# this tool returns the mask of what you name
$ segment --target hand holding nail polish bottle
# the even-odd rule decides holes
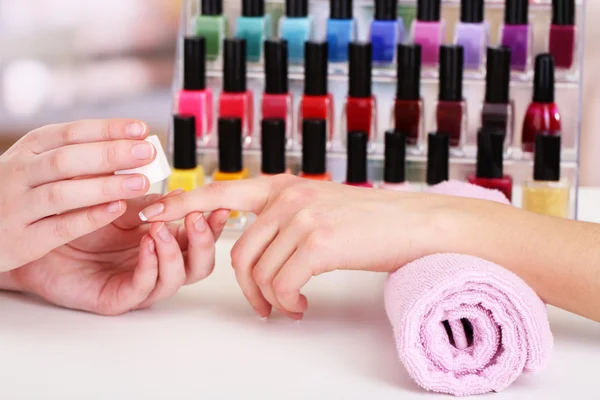
[[[205,142],[207,142],[212,131],[213,119],[213,94],[211,89],[206,86],[206,41],[204,37],[186,37],[184,41],[183,82],[183,89],[179,92],[177,100],[177,108],[176,113],[195,116],[196,130],[197,138]]]
[[[405,30],[402,18],[398,16],[397,0],[375,0],[375,8],[374,19],[371,24],[370,33],[370,37],[373,52],[372,57],[373,62],[377,64],[389,64],[393,63],[395,56],[396,46],[404,41]]]
[[[501,44],[510,48],[512,54],[511,58],[512,70],[523,72],[530,70],[531,59],[533,48],[533,31],[529,24],[528,14],[529,6],[529,0],[506,0],[505,7],[504,23],[501,29],[500,38],[501,36]]]
[[[418,148],[424,136],[424,103],[420,93],[421,79],[421,46],[412,44],[399,44],[397,50],[397,84],[396,97],[392,112],[392,119],[394,127],[396,131],[403,132],[406,136],[406,141],[408,145]]]
[[[227,29],[227,20],[223,13],[223,7],[222,0],[202,0],[201,7],[202,15],[199,15],[196,20],[196,34],[206,39],[206,59],[213,61],[218,59],[220,55],[222,42],[226,35]]]
[[[265,91],[262,98],[261,105],[262,118],[265,119],[277,118],[285,121],[286,137],[288,139],[292,138],[293,120],[293,99],[288,86],[288,48],[286,40],[271,39],[264,42],[265,62],[264,66],[265,76]]]
[[[280,37],[288,42],[289,54],[289,63],[303,63],[305,54],[305,43],[313,39],[313,18],[308,11],[309,7],[308,0],[286,0],[286,15],[282,17],[279,23],[279,27]]]
[[[173,164],[173,171],[168,181],[168,191],[170,192],[180,188],[186,191],[190,191],[203,186],[205,175],[203,167],[197,165],[195,121],[195,117],[190,115],[175,115],[173,119],[174,125]]]
[[[463,46],[464,50],[464,60],[465,70],[481,71],[485,64],[486,49],[489,41],[489,28],[487,23],[484,19],[484,0],[461,0],[461,4],[460,21],[457,25],[455,31],[454,44]]]
[[[411,186],[406,180],[406,135],[399,131],[390,130],[385,133],[384,175],[384,179],[379,187],[382,189],[397,191],[411,191]]]
[[[448,135],[443,133],[434,132],[428,135],[427,175],[426,176],[426,182],[428,186],[433,186],[448,180],[449,178],[449,149],[450,139]]]
[[[368,137],[365,132],[357,131],[348,132],[347,143],[347,175],[345,183],[347,185],[368,188],[372,188],[373,184],[367,180],[367,151]]]
[[[357,31],[356,22],[353,17],[353,0],[330,0],[330,15],[327,21],[326,35],[329,48],[329,61],[335,63],[340,63],[348,61],[348,45],[352,42],[356,40]]]
[[[262,159],[261,168],[261,174],[264,176],[271,176],[284,173],[291,173],[286,168],[286,123],[284,119],[270,118],[262,121],[261,125],[262,129],[261,134],[261,155]]]
[[[557,69],[562,70],[570,70],[577,67],[576,58],[576,45],[577,35],[575,23],[576,8],[575,4],[575,0],[552,0],[552,22],[549,34],[549,52],[555,59]]]
[[[271,22],[270,15],[265,13],[265,0],[242,0],[242,15],[237,19],[235,37],[246,40],[247,60],[251,62],[258,62],[262,60],[263,42],[271,37]]]
[[[302,132],[303,136],[302,159],[302,167],[300,177],[322,181],[332,181],[331,175],[327,172],[326,165],[327,124],[324,119],[304,119]]]
[[[411,30],[412,41],[416,44],[422,45],[422,62],[424,66],[431,67],[437,67],[439,60],[439,50],[444,41],[446,25],[444,20],[441,20],[441,0],[418,0],[417,5],[417,16],[412,25]]]

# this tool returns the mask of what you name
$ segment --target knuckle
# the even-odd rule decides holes
[[[291,290],[287,283],[281,280],[277,280],[273,282],[273,289],[275,293],[278,298],[285,298],[289,296],[291,292]]]
[[[260,286],[266,286],[270,284],[271,283],[271,279],[264,269],[260,264],[257,264],[253,271],[252,275],[255,282]]]
[[[70,241],[71,235],[71,229],[65,218],[59,218],[56,222],[53,227],[53,232],[54,236],[59,238],[62,242]]]
[[[305,242],[305,246],[308,251],[316,251],[328,248],[327,247],[330,235],[325,232],[325,230],[317,229],[310,233]]]
[[[228,182],[220,181],[214,181],[206,185],[206,190],[210,196],[219,196],[223,194],[228,186]]]
[[[311,229],[315,229],[318,225],[318,220],[315,214],[312,209],[304,208],[297,213],[294,218],[293,223],[294,225],[299,227],[302,230]]]
[[[102,120],[100,123],[100,135],[103,141],[108,141],[112,139],[113,135],[113,130],[112,125],[110,120]]]
[[[241,270],[245,270],[243,263],[242,265],[243,260],[242,259],[242,251],[240,250],[241,246],[238,244],[239,242],[233,246],[231,251],[230,254],[232,267],[235,269]]]
[[[305,186],[299,185],[295,185],[282,190],[278,200],[280,202],[284,205],[298,205],[310,203],[316,199],[317,193],[311,188]]]
[[[48,185],[44,192],[43,196],[45,202],[51,205],[56,206],[63,204],[64,198],[62,186],[59,184],[52,184]]]
[[[79,124],[79,122],[73,122],[66,124],[60,132],[60,136],[61,142],[66,143],[75,143],[76,139],[76,137],[75,133]]]
[[[103,147],[102,156],[102,160],[103,166],[109,168],[117,165],[119,159],[117,147],[114,143],[110,143]]]
[[[69,168],[69,158],[67,152],[64,150],[58,150],[53,152],[50,158],[50,169],[55,171],[60,174],[64,174],[68,172]]]

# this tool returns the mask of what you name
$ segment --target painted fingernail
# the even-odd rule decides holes
[[[194,224],[194,226],[197,232],[201,233],[205,231],[207,228],[207,227],[206,221],[202,213],[195,219]]]
[[[143,124],[139,122],[134,122],[126,126],[126,136],[129,138],[133,139],[137,139],[141,138],[144,134],[146,130],[146,126]]]
[[[155,150],[152,144],[148,143],[142,143],[132,146],[131,152],[134,157],[139,160],[146,160],[150,159],[154,156]]]
[[[154,254],[155,250],[155,244],[154,240],[150,240],[148,244],[148,248],[150,253]]]
[[[145,185],[145,178],[142,176],[136,176],[132,177],[126,178],[123,184],[125,188],[126,189],[132,191],[138,191],[144,189]]]
[[[168,228],[164,222],[158,230],[158,235],[161,240],[166,243],[170,242],[172,236],[168,229]]]
[[[139,214],[140,219],[145,222],[154,217],[160,214],[164,211],[165,207],[163,203],[157,203],[148,207],[141,212]]]
[[[186,191],[182,189],[176,189],[174,190],[169,192],[165,194],[161,197],[160,196],[160,200],[170,197],[180,194],[184,193]]]
[[[121,203],[120,201],[116,201],[116,202],[109,203],[106,208],[107,212],[113,214],[111,213],[116,213],[120,211],[121,207]]]

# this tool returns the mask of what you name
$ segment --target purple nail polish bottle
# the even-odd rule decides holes
[[[484,0],[461,0],[461,8],[460,21],[457,25],[455,31],[454,44],[463,46],[464,50],[464,67],[468,70],[475,70],[479,71],[483,68],[485,61],[486,48],[489,41],[489,31],[487,23],[484,20]]]
[[[439,52],[445,36],[445,21],[441,20],[441,7],[440,0],[418,0],[417,7],[417,17],[413,22],[411,31],[412,43],[421,45],[422,51],[422,62],[424,66],[435,67],[439,64]]]
[[[511,64],[512,70],[524,72],[530,70],[533,36],[533,32],[528,23],[528,16],[529,0],[506,0],[505,11],[504,24],[501,28],[501,45],[511,48],[512,56]]]

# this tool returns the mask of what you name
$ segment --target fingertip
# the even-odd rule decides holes
[[[126,137],[132,139],[144,139],[148,134],[149,130],[147,125],[144,121],[134,120],[127,124],[125,128]]]

